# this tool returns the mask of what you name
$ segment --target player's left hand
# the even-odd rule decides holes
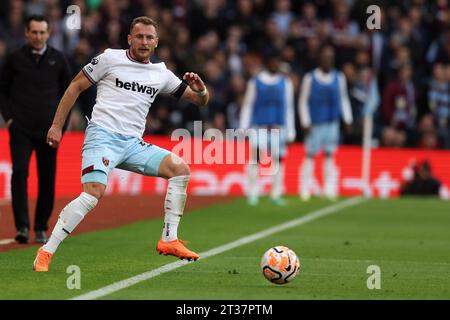
[[[58,127],[60,126],[52,125],[48,132],[47,137],[47,144],[53,148],[58,148],[60,142],[62,137],[62,128]]]
[[[187,82],[188,86],[194,91],[196,92],[200,92],[204,90],[205,89],[205,85],[204,83],[198,74],[191,72],[186,72],[183,77],[183,80]]]

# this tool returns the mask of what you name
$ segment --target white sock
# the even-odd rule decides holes
[[[75,199],[67,205],[61,212],[58,220],[47,243],[43,246],[44,250],[54,254],[60,244],[76,227],[80,223],[87,213],[93,209],[97,205],[98,201],[95,197],[87,193],[82,192],[79,197]]]
[[[310,195],[311,181],[313,176],[314,168],[314,159],[310,157],[306,157],[306,158],[303,163],[301,171],[301,196],[304,197],[309,197]]]
[[[276,167],[277,169],[275,173],[273,174],[272,179],[271,194],[271,198],[275,200],[280,198],[283,192],[283,180],[284,166],[282,163],[278,163]]]
[[[257,164],[248,164],[247,167],[247,178],[248,176],[247,194],[248,198],[253,199],[257,199],[259,196],[258,175],[259,173],[259,165]]]
[[[185,175],[186,176],[178,176],[168,179],[168,184],[165,201],[164,207],[165,211],[164,226],[162,234],[162,239],[167,242],[172,241],[178,239],[177,232],[178,226],[184,211],[185,203],[187,195],[186,193],[189,176]]]
[[[324,192],[325,196],[330,197],[336,197],[337,193],[337,183],[335,166],[334,165],[334,161],[333,157],[327,156],[329,157],[325,157],[324,162]]]

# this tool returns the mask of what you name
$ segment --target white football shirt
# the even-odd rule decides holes
[[[168,69],[164,63],[144,63],[134,60],[130,55],[128,50],[116,49],[106,49],[103,53],[93,59],[82,70],[84,74],[92,83],[97,85],[97,91],[96,102],[93,108],[91,121],[109,130],[122,134],[141,138],[144,132],[148,112],[157,95],[161,93],[166,94],[175,93],[182,82],[173,72]]]

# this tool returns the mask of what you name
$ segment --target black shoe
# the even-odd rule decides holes
[[[29,232],[28,228],[22,228],[18,230],[15,239],[16,241],[21,244],[25,244],[28,243],[29,237]]]
[[[35,231],[35,242],[38,243],[46,243],[47,241],[46,232],[44,231]]]

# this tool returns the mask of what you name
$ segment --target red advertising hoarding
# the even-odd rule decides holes
[[[245,164],[221,164],[227,156],[237,150],[236,145],[220,142],[220,148],[215,140],[215,148],[211,147],[213,143],[197,140],[189,140],[190,150],[180,155],[190,163],[191,175],[188,192],[199,195],[243,195],[246,184]],[[411,162],[427,159],[431,164],[434,174],[443,184],[441,196],[448,199],[450,184],[450,152],[441,150],[401,149],[390,149],[378,148],[372,150],[371,161],[370,188],[374,196],[383,197],[398,196],[400,186],[404,179],[411,175]],[[80,179],[81,169],[81,148],[83,140],[83,133],[70,133],[66,133],[59,149],[57,171],[56,196],[77,196],[81,191]],[[361,195],[361,167],[362,149],[358,147],[343,146],[337,151],[336,159],[338,191],[340,195]],[[166,184],[165,179],[148,177],[117,169],[110,174],[107,194],[126,194],[133,195],[157,193],[164,193]],[[303,144],[291,144],[285,160],[284,179],[284,186],[287,194],[296,195],[300,193],[300,170],[304,154]],[[0,199],[7,199],[11,197],[10,191],[11,165],[8,134],[6,130],[0,130]],[[146,136],[146,141],[170,150],[180,150],[180,141],[171,141],[168,137]],[[28,185],[31,199],[37,196],[37,188],[36,161],[33,154],[30,168]],[[314,190],[319,192],[322,184],[322,156],[316,158]],[[260,185],[265,193],[270,187],[271,177],[263,174],[260,178]]]

